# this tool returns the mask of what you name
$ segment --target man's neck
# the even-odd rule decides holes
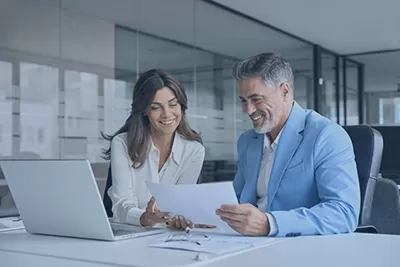
[[[290,115],[294,102],[290,106],[290,107],[285,108],[284,113],[283,111],[282,116],[277,126],[272,131],[267,134],[270,139],[271,143],[274,142],[277,137],[285,125]]]

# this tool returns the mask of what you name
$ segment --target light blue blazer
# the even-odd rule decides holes
[[[321,235],[352,232],[357,228],[360,209],[360,189],[352,142],[345,130],[337,124],[313,111],[302,109],[295,101],[293,108],[280,137],[269,182],[268,193],[268,212],[275,217],[278,228],[278,236]],[[253,130],[249,130],[241,135],[238,141],[238,168],[234,183],[235,190],[240,203],[250,203],[257,207],[257,183],[262,156],[264,136],[257,133]]]

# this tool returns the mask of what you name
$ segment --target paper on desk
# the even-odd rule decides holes
[[[199,245],[195,243],[184,241],[179,241],[175,242],[167,242],[151,245],[150,247],[170,249],[186,250],[189,251],[209,253],[216,254],[223,254],[241,250],[247,247],[247,245],[239,244],[230,244],[222,246],[220,243],[209,241],[208,240],[206,244],[202,243]]]
[[[232,183],[228,182],[201,184],[180,184],[176,185],[170,184],[161,184],[146,182],[146,184],[152,196],[154,196],[158,207],[161,211],[169,212],[180,215],[196,224],[201,224],[214,225],[226,230],[231,229],[226,223],[221,220],[219,216],[215,214],[216,210],[223,204],[238,204],[237,198]]]
[[[24,229],[24,225],[22,221],[17,217],[6,217],[8,218],[4,218],[0,219],[0,232],[2,232],[18,230]]]
[[[213,235],[208,235],[211,240],[201,241],[198,243],[185,241],[163,242],[158,243],[149,245],[150,247],[172,249],[186,250],[190,251],[201,252],[216,254],[223,254],[233,252],[252,247],[259,247],[278,242],[278,238],[264,237],[255,237],[235,236]]]

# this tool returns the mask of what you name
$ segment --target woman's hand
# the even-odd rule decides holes
[[[153,196],[147,204],[146,210],[143,214],[140,219],[140,223],[144,226],[154,226],[158,223],[164,223],[170,228],[184,230],[188,227],[192,229],[194,226],[192,222],[186,219],[182,216],[177,215],[171,218],[168,217],[170,213],[166,212],[160,212],[156,204],[156,200]]]
[[[148,226],[152,227],[156,225],[158,223],[167,223],[168,221],[168,217],[169,213],[167,212],[160,212],[155,202],[155,198],[153,196],[148,203],[146,209],[146,210],[142,215],[140,219],[140,222],[142,226]]]
[[[180,230],[184,230],[188,227],[191,229],[193,229],[194,225],[193,224],[190,220],[186,220],[183,216],[178,215],[176,216],[175,216],[166,222],[167,226],[170,228],[178,229]]]

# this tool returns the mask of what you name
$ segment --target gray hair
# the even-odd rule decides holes
[[[235,64],[233,68],[233,76],[239,81],[245,80],[251,78],[258,77],[262,78],[267,85],[272,86],[277,86],[284,82],[288,82],[293,91],[294,85],[294,76],[291,68],[289,63],[281,56],[277,54],[271,53],[263,53],[258,55],[250,57],[242,61]]]

